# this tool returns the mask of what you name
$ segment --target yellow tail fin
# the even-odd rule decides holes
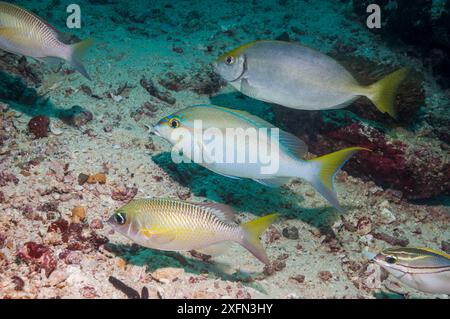
[[[357,152],[363,150],[370,151],[369,149],[358,147],[351,147],[319,157],[308,161],[308,162],[317,164],[318,166],[317,173],[310,178],[309,181],[323,197],[327,199],[336,209],[343,210],[340,206],[334,190],[334,178],[336,174],[349,159]]]
[[[241,226],[244,231],[244,239],[240,244],[248,250],[257,258],[263,263],[268,264],[269,260],[263,246],[262,245],[259,238],[264,231],[273,223],[277,220],[279,214],[270,214],[245,223],[241,224]]]
[[[88,39],[72,45],[72,54],[69,58],[69,62],[72,66],[75,69],[84,76],[88,79],[91,80],[91,79],[84,66],[81,61],[82,56],[84,55],[88,48],[92,46],[95,42],[91,39]]]
[[[395,99],[397,90],[401,83],[407,76],[409,72],[409,68],[402,68],[389,74],[377,82],[369,86],[368,88],[370,92],[367,96],[375,105],[380,111],[384,113],[388,113],[392,118],[397,118],[397,113],[395,109]]]

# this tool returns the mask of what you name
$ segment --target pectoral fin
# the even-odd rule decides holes
[[[176,235],[172,232],[167,230],[157,230],[145,228],[141,228],[140,231],[141,234],[158,244],[165,244],[170,242],[174,240]]]
[[[254,87],[253,87],[249,84],[248,80],[244,78],[244,79],[241,80],[241,87],[240,91],[244,94],[251,97],[256,98],[258,95],[258,90]]]
[[[17,35],[18,34],[16,29],[7,27],[0,27],[0,37],[3,37],[7,39],[15,38]]]
[[[4,38],[9,41],[11,41],[17,43],[24,43],[24,41],[29,41],[30,37],[28,33],[24,33],[19,30],[15,28],[7,27],[0,27],[0,37]]]

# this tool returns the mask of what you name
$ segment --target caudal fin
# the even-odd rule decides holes
[[[395,109],[395,99],[397,90],[401,83],[407,76],[409,72],[409,68],[402,68],[389,74],[377,82],[373,84],[368,87],[369,92],[367,96],[381,112],[390,114],[389,115],[394,118],[397,118],[397,113]]]
[[[85,77],[90,80],[92,80],[91,79],[82,62],[81,63],[81,59],[84,54],[87,50],[87,49],[93,45],[94,41],[92,39],[88,39],[72,45],[71,48],[71,53],[72,53],[68,60],[68,61],[74,69],[75,69]]]
[[[363,150],[370,151],[369,149],[358,147],[351,147],[307,161],[313,164],[313,165],[316,173],[311,177],[308,180],[322,196],[326,199],[338,210],[343,210],[339,204],[334,188],[334,178],[336,174],[349,159],[357,152]]]
[[[275,222],[278,217],[278,214],[270,214],[248,222],[241,224],[241,226],[244,232],[244,239],[240,244],[253,254],[257,258],[263,263],[268,264],[269,260],[263,246],[260,241],[260,236],[271,224]]]

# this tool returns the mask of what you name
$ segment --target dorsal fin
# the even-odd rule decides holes
[[[424,247],[417,247],[417,249],[421,250],[434,254],[438,255],[447,259],[450,259],[450,255],[440,251],[435,250],[430,248]]]
[[[221,221],[228,223],[235,223],[235,212],[233,208],[227,205],[218,203],[195,203],[199,206],[218,217]]]
[[[290,133],[280,130],[279,133],[279,140],[280,146],[284,147],[284,150],[298,158],[302,158],[307,154],[308,148],[306,144],[300,139],[294,135]]]
[[[306,144],[300,139],[294,135],[288,132],[282,130],[278,128],[279,134],[279,142],[280,148],[284,151],[292,155],[297,158],[303,158],[307,154],[308,148]],[[193,107],[207,107],[212,108],[231,114],[236,117],[238,117],[252,125],[257,128],[267,128],[270,135],[270,129],[274,129],[278,127],[266,121],[261,118],[250,113],[246,111],[241,110],[233,109],[226,107],[208,104],[200,104],[198,105],[193,105]]]
[[[33,12],[25,9],[17,5],[9,3],[4,2],[1,4],[5,5],[7,11],[11,14],[17,18],[21,18],[30,22],[33,23],[33,19],[37,21],[43,26],[47,27],[48,31],[55,37],[58,39],[58,32],[55,27],[54,27],[48,22],[44,20],[36,14]]]

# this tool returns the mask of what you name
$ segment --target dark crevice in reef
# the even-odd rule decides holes
[[[427,66],[431,68],[438,81],[443,88],[450,88],[450,1],[446,1],[443,12],[433,12],[433,0],[400,0],[396,1],[384,0],[353,0],[353,7],[356,14],[362,23],[366,23],[366,19],[367,15],[366,11],[368,4],[378,4],[382,11],[382,27],[379,29],[370,29],[371,31],[379,34],[388,41],[392,43],[397,43],[401,41],[406,44],[414,47],[414,50],[408,50],[406,53],[412,56],[421,57]]]
[[[7,73],[0,71],[0,100],[9,104],[11,108],[31,116],[39,114],[43,114],[54,117],[58,116],[61,111],[52,104],[49,99],[43,96],[39,95],[35,88],[28,86],[26,82],[20,77],[14,77]]]
[[[449,93],[450,87],[450,1],[441,2],[441,8],[438,2],[434,6],[432,0],[400,0],[396,1],[388,0],[352,0],[353,8],[358,20],[365,24],[367,16],[366,9],[369,4],[378,4],[381,9],[381,21],[382,27],[369,30],[380,35],[387,43],[397,47],[407,55],[421,60],[426,68],[430,69],[438,84]],[[438,138],[448,145],[450,141],[450,123],[448,119],[450,115],[448,103],[430,108],[426,106],[418,113],[414,123],[415,127],[428,126],[434,136]],[[412,119],[413,109],[410,114],[407,109],[399,114],[404,124],[403,119]],[[410,96],[403,96],[400,100],[405,102],[405,98],[411,100],[416,97],[415,92]]]
[[[28,64],[26,58],[1,51],[0,54],[0,100],[9,104],[11,108],[31,116],[38,115],[45,115],[55,117],[59,116],[61,110],[54,106],[48,97],[40,95],[35,89],[41,85],[43,76],[38,67],[34,64]]]

